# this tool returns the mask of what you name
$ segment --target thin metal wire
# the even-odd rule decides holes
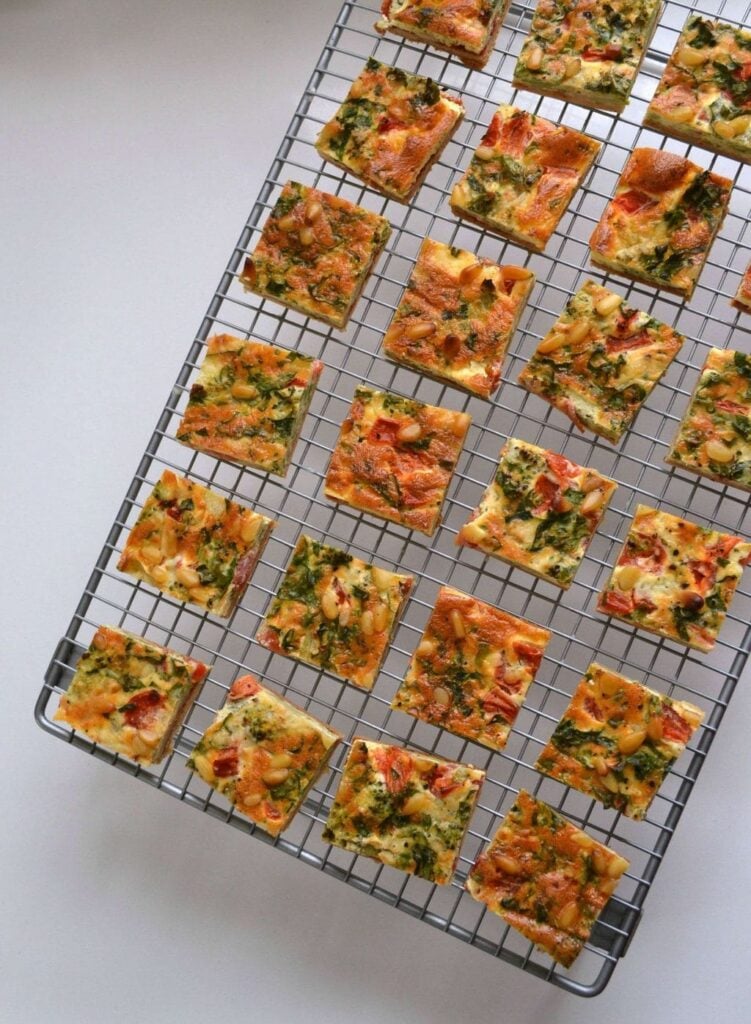
[[[751,649],[751,588],[741,585],[714,652],[706,657],[599,615],[595,600],[622,543],[637,502],[646,501],[733,532],[751,534],[747,497],[737,492],[666,465],[662,462],[709,346],[746,346],[746,325],[727,303],[751,257],[751,169],[641,128],[649,79],[657,80],[688,12],[695,10],[747,25],[751,9],[736,1],[708,0],[701,6],[668,0],[629,106],[620,117],[513,90],[509,80],[531,17],[532,0],[512,5],[486,71],[470,71],[449,57],[407,41],[373,33],[377,0],[346,0],[166,404],[63,640],[57,646],[36,705],[37,721],[49,732],[187,803],[492,955],[582,996],[602,991],[633,936],[652,882]],[[451,886],[439,887],[324,844],[319,834],[340,777],[346,749],[314,788],[285,835],[272,841],[185,768],[186,757],[224,699],[236,674],[249,670],[351,738],[360,733],[476,764],[488,773]],[[630,868],[575,966],[566,973],[462,890],[466,874],[522,786],[530,789],[631,860]],[[550,628],[551,643],[504,752],[495,753],[391,709],[390,702],[424,626],[438,587],[445,582]],[[381,353],[380,339],[398,303],[420,243],[427,236],[534,269],[538,279],[506,361],[504,383],[492,401],[482,401],[392,363]],[[590,434],[579,435],[562,415],[515,384],[519,371],[566,301],[589,276],[605,282],[686,336],[684,347],[618,448]],[[535,758],[565,708],[583,670],[595,656],[621,672],[703,707],[705,723],[655,799],[644,822],[634,822],[533,771]],[[373,692],[365,693],[329,675],[272,654],[255,642],[255,633],[301,531],[416,577],[415,589]],[[322,488],[327,462],[357,381],[470,412],[474,424],[447,496],[444,523],[432,540],[324,499]],[[730,209],[691,304],[603,273],[589,264],[586,241],[635,145],[661,146],[734,178]],[[456,534],[492,476],[500,447],[508,436],[519,436],[563,453],[616,479],[620,488],[570,590],[566,593],[517,569],[455,545]],[[124,540],[153,484],[167,466],[273,516],[278,524],[240,607],[227,623],[119,574],[115,565]],[[261,339],[321,356],[326,366],[285,481],[212,458],[177,444],[175,432],[208,335],[219,330]],[[346,330],[340,333],[243,292],[235,277],[283,183],[290,177],[352,199],[390,218],[393,233]],[[178,737],[174,753],[158,768],[139,768],[52,721],[51,713],[98,624],[114,623],[212,663],[212,672]],[[498,103],[511,101],[587,133],[604,144],[599,158],[544,254],[532,255],[452,216],[446,201]],[[432,77],[463,97],[466,119],[408,208],[387,200],[320,160],[311,144],[368,55]]]

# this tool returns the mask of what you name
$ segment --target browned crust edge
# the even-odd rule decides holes
[[[663,118],[651,110],[651,103],[642,121],[644,126],[656,129],[665,135],[687,143],[747,164],[751,164],[751,152],[744,154],[739,153],[736,149],[723,145],[724,140],[717,138],[710,134],[682,128]]]

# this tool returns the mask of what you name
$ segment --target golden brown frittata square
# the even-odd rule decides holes
[[[259,642],[271,650],[327,670],[367,690],[373,686],[401,612],[412,586],[412,577],[394,573],[303,535],[299,539],[279,590],[274,598],[258,635]]]
[[[226,702],[194,749],[188,763],[206,782],[230,801],[236,809],[272,835],[277,835],[286,828],[302,804],[310,788],[326,766],[332,752],[342,738],[338,732],[259,683],[254,677],[247,675],[237,679],[231,688]]]
[[[358,178],[388,197],[405,203],[413,196],[462,119],[464,112],[461,100],[448,94],[431,79],[382,64],[371,57],[351,87],[345,100],[334,116],[322,129],[315,144],[320,156]]]
[[[689,300],[693,293],[715,237],[726,215],[732,183],[730,179],[709,171],[674,153],[650,148],[638,148],[632,152],[617,185],[615,195],[606,208],[590,239],[591,260],[596,265],[624,276],[648,283]]]
[[[239,280],[245,289],[338,328],[345,327],[366,280],[390,234],[390,225],[386,219],[344,199],[295,182],[287,182],[266,221],[254,252],[246,258]]]
[[[622,296],[593,281],[587,281],[568,301],[564,310],[519,376],[519,383],[530,391],[544,398],[570,418],[580,430],[588,429],[614,443],[619,441],[632,424],[641,407],[683,344],[684,337],[645,312],[630,307]]]
[[[196,381],[191,387],[189,401],[176,435],[178,440],[192,448],[283,476],[286,472],[323,365],[320,361],[302,353],[283,349],[277,346],[224,334],[208,338],[206,353]]]
[[[722,22],[708,19],[696,14],[690,14],[676,44],[644,119],[644,123],[676,138],[746,162],[751,162],[751,31]]]
[[[325,491],[327,497],[429,535],[433,534],[439,525],[443,502],[470,423],[469,415],[359,385],[356,390],[354,400],[343,426],[327,472]]]
[[[408,672],[392,702],[392,707],[496,750],[503,748],[528,690],[533,681],[550,636],[549,631],[444,585],[440,590],[422,638],[412,658]]]
[[[445,761],[433,755],[423,754],[355,736],[323,834],[325,841],[438,884],[448,884],[453,876],[460,849],[485,773],[469,765]]]
[[[509,5],[509,0],[382,0],[381,17],[374,26],[379,33],[391,32],[412,40],[425,43],[456,56],[467,66],[478,69],[484,67],[493,50],[494,44]]]
[[[569,587],[617,485],[594,470],[579,466],[563,456],[515,438],[510,438],[502,449],[498,468],[478,507],[458,533],[456,544],[470,546],[534,574],[564,589]]]
[[[737,351],[712,348],[708,355],[693,394],[666,459],[668,463],[742,490],[751,491],[751,357]]]
[[[522,790],[488,847],[479,857],[470,872],[466,885],[468,892],[565,967],[571,966],[588,939],[600,914],[628,866],[628,861],[581,830],[544,803]]]
[[[197,483],[165,470],[149,496],[128,538],[118,562],[118,569],[135,577],[182,601],[197,605],[221,617],[229,617],[242,596],[275,524],[273,520],[226,498]]]
[[[174,738],[208,671],[210,666],[114,627],[100,626],[95,634],[89,648],[80,659],[68,690],[62,695],[55,718],[89,737],[92,741],[142,764],[157,764],[170,752]]]
[[[391,358],[412,368],[486,398],[500,385],[503,360],[535,280],[532,270],[512,265],[499,266],[474,254],[427,238],[422,244],[406,290],[384,339],[384,350]]]
[[[714,646],[745,565],[751,555],[751,544],[737,537],[695,524],[663,511],[639,504],[622,550],[598,601],[597,610],[706,653]]]
[[[573,196],[582,183],[601,147],[600,143],[579,132],[510,105],[502,104],[494,116],[464,175],[452,191],[450,205],[456,216],[469,220],[509,238],[535,252],[543,251]]]
[[[539,0],[532,21],[530,34],[525,41],[516,66],[513,81],[514,86],[576,103],[589,108],[621,112],[627,104],[647,47],[659,18],[662,0],[610,0],[606,3],[595,0]]]
[[[675,760],[681,755],[704,716],[702,711],[688,702],[674,700],[592,662],[578,685],[570,704],[534,765],[538,770],[635,819],[643,819],[653,799]]]

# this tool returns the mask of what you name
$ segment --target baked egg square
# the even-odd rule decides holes
[[[465,173],[451,193],[450,204],[454,214],[504,236],[535,252],[542,252],[601,148],[600,143],[579,132],[510,105],[501,104],[494,116]]]
[[[515,69],[513,86],[554,97],[590,108],[621,112],[628,102],[647,47],[657,23],[662,5],[661,0],[610,0],[606,3],[595,0],[539,0],[532,21],[530,34],[525,41]]]
[[[510,438],[501,450],[498,468],[478,507],[458,533],[456,543],[472,547],[527,571],[564,589],[570,586],[587,548],[598,527],[617,484],[594,470],[580,466],[561,455],[516,438]]]
[[[80,659],[68,689],[62,696],[55,717],[56,721],[64,722],[96,743],[141,764],[157,764],[171,751],[174,739],[210,667],[201,662],[114,627],[99,626],[88,649]]]
[[[355,736],[323,834],[323,839],[331,844],[441,885],[449,884],[453,875],[461,847],[485,772],[470,765],[449,762],[432,755],[419,753]]]
[[[690,703],[671,699],[593,662],[578,685],[570,704],[536,762],[537,770],[590,796],[609,808],[613,808],[634,819],[643,819],[653,799],[673,764],[684,751],[689,740],[703,720],[703,712]]]
[[[346,326],[354,306],[374,265],[390,234],[390,225],[386,219],[345,199],[291,181],[286,183],[263,227],[261,236],[253,253],[247,257],[238,279],[245,289],[340,329]]]
[[[469,414],[425,404],[413,399],[359,385],[356,389],[353,403],[343,424],[329,467],[325,484],[326,497],[431,536],[439,526],[443,503],[470,424]]]
[[[639,504],[623,547],[609,579],[598,600],[598,610],[646,630],[704,652],[710,651],[714,645],[746,563],[751,555],[751,545],[740,538],[698,525],[657,509]]]
[[[751,313],[751,262],[745,272],[732,303],[738,309],[747,313]]]
[[[751,491],[751,357],[737,351],[711,348],[688,406],[666,459],[668,463],[742,490]]]
[[[681,140],[745,162],[751,162],[751,31],[694,14],[689,16],[672,53],[644,119],[645,124]]]
[[[208,339],[206,352],[196,382],[191,386],[188,404],[176,435],[179,441],[193,449],[279,475],[285,475],[323,365],[320,361],[304,354],[261,342],[222,334]]]
[[[535,279],[532,271],[515,265],[499,266],[472,253],[428,238],[422,244],[406,290],[384,339],[384,350],[389,357],[411,368],[488,399],[500,384],[503,361]]]
[[[303,535],[298,541],[281,585],[271,604],[257,638],[262,645],[273,651],[329,671],[366,690],[372,688],[399,618],[412,586],[413,579],[367,563],[352,555]]]
[[[509,0],[382,0],[381,16],[374,26],[379,33],[390,32],[411,40],[425,43],[456,56],[467,66],[477,69],[483,68],[491,55],[499,31],[509,5]]]
[[[444,585],[440,590],[422,638],[413,656],[406,676],[392,702],[393,708],[496,750],[502,749],[537,671],[550,635],[549,631]]]
[[[522,790],[488,847],[478,858],[468,876],[466,887],[470,894],[566,968],[571,966],[588,940],[599,916],[629,865],[628,861],[578,828],[546,804]]]
[[[277,835],[285,829],[299,809],[312,785],[325,768],[332,752],[341,739],[339,733],[279,695],[264,687],[252,675],[244,675],[232,685],[226,702],[193,750],[187,766],[224,797],[239,811],[271,835]]]
[[[128,537],[118,563],[118,569],[135,577],[178,599],[201,607],[220,617],[229,617],[242,596],[274,526],[274,521],[170,470],[165,470],[146,501],[140,514]]]
[[[461,100],[451,96],[431,79],[382,64],[371,57],[363,70],[352,84],[346,98],[334,116],[321,130],[315,145],[321,157],[353,175],[391,199],[406,203],[415,193],[461,121],[464,111]]]
[[[692,296],[715,237],[726,215],[732,183],[729,179],[707,170],[674,153],[650,148],[638,148],[632,152],[617,184],[615,195],[606,208],[590,239],[591,259],[595,265],[626,277],[641,281],[688,299]]]
[[[622,296],[590,280],[569,299],[564,310],[519,376],[519,384],[538,395],[569,417],[579,430],[588,429],[616,444],[630,427],[643,404],[683,344],[684,337],[645,312],[630,307]]]

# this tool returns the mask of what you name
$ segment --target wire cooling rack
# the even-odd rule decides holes
[[[56,649],[35,709],[41,727],[169,794],[496,957],[582,996],[602,992],[635,931],[649,890],[747,658],[751,641],[751,580],[743,581],[712,655],[701,655],[597,614],[594,605],[638,503],[643,502],[751,537],[748,499],[741,493],[665,465],[664,458],[709,346],[747,348],[750,335],[728,303],[751,256],[751,168],[665,138],[640,126],[648,100],[692,5],[668,0],[629,105],[620,117],[513,90],[509,82],[530,21],[533,1],[512,4],[487,69],[471,72],[456,61],[418,45],[373,32],[377,0],[346,0],[337,19],[127,493],[64,638]],[[233,679],[247,669],[350,737],[359,733],[474,764],[488,772],[452,884],[443,888],[325,844],[320,833],[346,757],[345,747],[286,832],[274,842],[186,769],[186,757],[224,700]],[[573,968],[566,972],[463,891],[466,873],[524,786],[630,860],[630,868]],[[552,629],[552,640],[504,752],[495,754],[389,707],[443,582]],[[380,345],[424,237],[429,236],[500,261],[533,268],[538,280],[506,361],[503,385],[492,402],[474,398],[391,363]],[[685,335],[687,342],[619,446],[575,431],[564,416],[516,385],[517,375],[570,296],[588,277],[600,279]],[[532,765],[563,711],[581,675],[595,655],[600,662],[705,710],[705,723],[657,795],[645,821],[635,822],[534,771]],[[302,530],[389,568],[415,575],[416,585],[375,688],[369,695],[329,675],[266,651],[254,636]],[[361,381],[471,413],[473,424],[448,495],[443,524],[432,540],[325,500],[323,482],[331,450],[357,384]],[[634,146],[666,147],[735,179],[729,213],[690,304],[602,273],[589,264],[587,241]],[[618,480],[619,488],[571,589],[566,592],[454,542],[457,533],[494,473],[500,447],[512,435],[563,453]],[[175,434],[208,335],[222,331],[274,342],[320,357],[326,366],[285,481],[196,453],[176,443]],[[235,278],[284,182],[290,178],[346,197],[387,216],[395,229],[346,331],[335,331],[243,292]],[[166,466],[276,518],[278,523],[239,609],[227,624],[118,573],[118,553],[148,494]],[[98,624],[115,624],[213,664],[212,672],[178,737],[175,751],[160,767],[139,768],[52,721],[57,701]],[[452,216],[447,197],[500,102],[510,101],[598,138],[605,146],[543,255],[530,254]],[[320,160],[312,143],[369,55],[431,77],[463,97],[467,116],[411,205],[386,200]],[[748,25],[751,5],[706,0],[701,12]]]

